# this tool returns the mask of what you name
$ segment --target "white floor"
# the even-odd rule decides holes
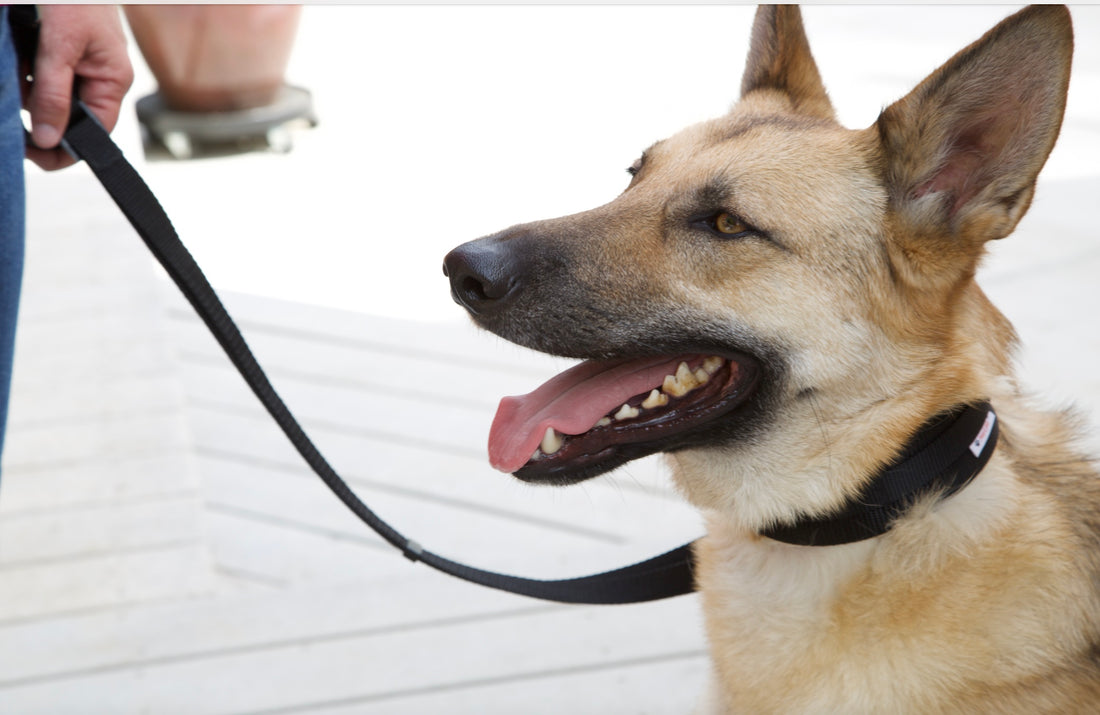
[[[694,597],[633,607],[589,608],[541,604],[452,582],[406,562],[359,526],[299,463],[184,306],[152,269],[140,243],[82,167],[55,176],[31,172],[28,277],[0,510],[0,713],[189,713],[686,712],[703,680],[705,661]],[[746,7],[307,7],[289,77],[314,93],[321,125],[296,134],[294,151],[184,162],[144,161],[132,110],[117,133],[233,311],[276,384],[325,452],[367,501],[430,548],[483,566],[547,578],[584,573],[645,557],[696,536],[699,521],[669,490],[659,466],[649,460],[614,478],[563,491],[530,489],[493,473],[484,460],[484,436],[498,395],[527,390],[559,364],[475,331],[450,299],[439,265],[449,247],[513,223],[580,210],[616,196],[638,151],[680,126],[721,112],[736,95],[752,11]],[[1093,426],[1099,425],[1100,251],[1091,211],[1100,179],[1100,7],[1075,7],[1078,47],[1066,124],[1031,211],[1014,236],[994,246],[980,281],[1022,334],[1024,379],[1055,402],[1076,401]],[[822,72],[846,124],[867,126],[882,107],[1010,10],[998,7],[877,7],[807,8],[806,22]],[[139,78],[130,102],[153,89],[139,59]]]

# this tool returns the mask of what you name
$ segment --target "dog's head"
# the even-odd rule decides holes
[[[481,326],[520,345],[585,361],[527,396],[503,400],[489,440],[493,465],[530,481],[565,483],[586,479],[653,452],[674,452],[678,479],[694,503],[721,508],[747,498],[756,505],[751,521],[789,520],[794,512],[829,510],[860,487],[860,479],[886,462],[919,424],[943,407],[986,396],[988,377],[1006,372],[1012,331],[971,280],[986,241],[1008,235],[1027,209],[1038,174],[1059,133],[1073,43],[1068,14],[1063,8],[1032,7],[1007,19],[883,112],[872,128],[853,132],[838,125],[807,43],[797,7],[769,7],[757,12],[739,101],[725,117],[696,125],[648,148],[632,166],[628,189],[610,203],[580,214],[518,226],[458,247],[444,260],[454,296]]]

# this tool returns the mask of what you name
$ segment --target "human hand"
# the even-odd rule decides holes
[[[24,106],[30,113],[32,146],[27,147],[26,156],[46,171],[60,169],[76,162],[58,146],[68,122],[75,78],[79,79],[77,94],[109,132],[117,123],[121,102],[133,80],[133,72],[126,49],[126,40],[118,10],[114,6],[92,5],[43,5],[38,7],[40,21],[39,44],[33,72],[34,80],[24,98]]]

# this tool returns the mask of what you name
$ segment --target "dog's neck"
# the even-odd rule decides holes
[[[915,433],[899,457],[872,478],[856,498],[851,499],[839,510],[825,517],[803,518],[792,524],[778,525],[762,532],[763,536],[790,544],[813,546],[826,546],[850,543],[876,537],[888,531],[894,520],[919,498],[934,492],[945,498],[965,487],[983,468],[995,449],[999,431],[995,414],[988,402],[975,405],[964,405],[934,417]]]

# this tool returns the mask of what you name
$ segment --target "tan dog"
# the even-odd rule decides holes
[[[628,190],[609,204],[578,215],[520,226],[457,248],[445,259],[454,294],[480,325],[506,338],[541,351],[586,359],[528,396],[504,399],[490,436],[490,461],[525,480],[563,484],[592,477],[642,455],[667,451],[678,487],[707,517],[708,533],[698,547],[698,577],[714,665],[713,710],[752,713],[889,713],[910,712],[1079,713],[1100,711],[1100,480],[1088,459],[1072,449],[1072,419],[1029,407],[1012,376],[1013,329],[973,281],[986,241],[1007,237],[1025,212],[1062,122],[1072,49],[1072,27],[1066,9],[1046,6],[1022,10],[957,55],[861,132],[839,127],[811,55],[796,7],[763,8],[757,13],[740,101],[727,116],[692,127],[649,148],[634,165]],[[902,480],[921,444],[957,460]],[[886,504],[887,524],[877,530],[867,515]],[[950,439],[964,415],[978,421]]]

